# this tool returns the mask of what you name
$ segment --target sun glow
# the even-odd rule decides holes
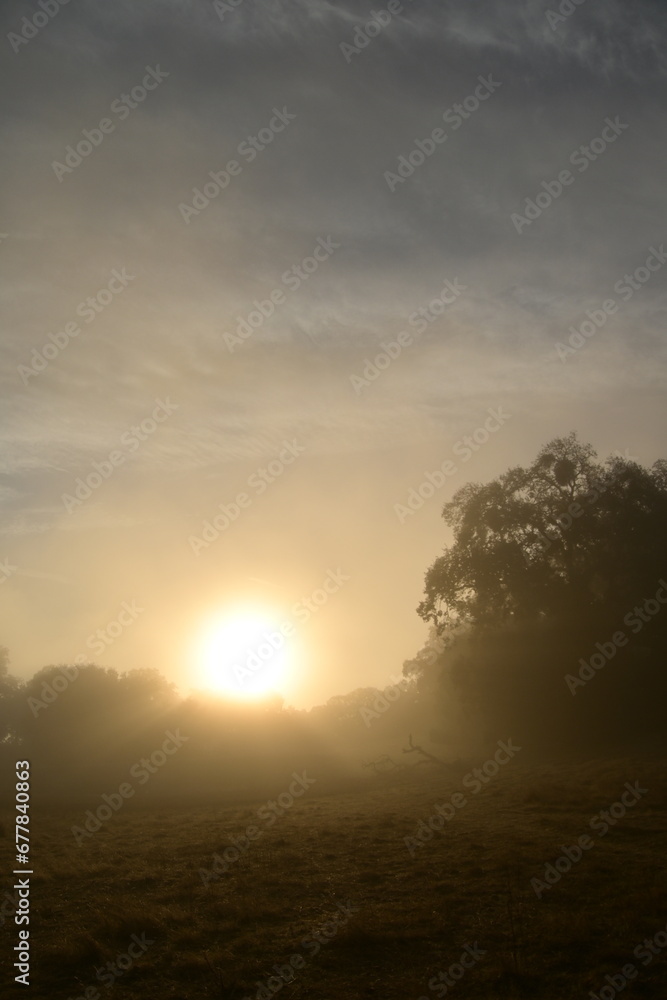
[[[261,613],[242,611],[217,618],[205,629],[200,645],[199,658],[203,683],[207,688],[236,698],[249,699],[261,697],[273,692],[280,692],[294,663],[294,650],[283,623]]]

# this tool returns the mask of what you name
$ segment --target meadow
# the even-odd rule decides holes
[[[415,765],[353,779],[344,786],[317,782],[286,808],[267,808],[265,800],[142,806],[129,802],[78,846],[72,833],[89,804],[33,810],[31,917],[32,979],[28,995],[34,998],[113,998],[169,1000],[268,998],[414,1000],[437,997],[560,1000],[595,997],[659,998],[667,995],[666,901],[667,785],[663,758],[651,757],[540,763],[524,761],[519,753],[482,782],[470,777],[480,760],[463,761],[444,767]],[[13,918],[2,924],[3,996],[20,995],[6,960],[17,937]],[[10,812],[3,811],[0,847],[3,874],[14,869]],[[600,816],[620,800],[627,783],[643,792],[632,804]],[[591,841],[575,861],[581,836]]]

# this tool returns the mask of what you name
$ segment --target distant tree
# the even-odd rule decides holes
[[[136,710],[144,710],[150,707],[158,709],[167,707],[174,704],[178,697],[175,685],[167,680],[157,668],[138,668],[121,675],[119,679],[121,698]]]
[[[338,695],[330,697],[324,706],[319,706],[315,711],[323,717],[335,723],[360,722],[362,709],[370,706],[380,693],[379,689],[372,687],[366,687],[356,689],[343,695]]]
[[[8,649],[3,646],[0,650],[0,743],[11,742],[16,739],[18,734],[17,719],[17,698],[22,687],[21,682],[9,673],[10,662]]]

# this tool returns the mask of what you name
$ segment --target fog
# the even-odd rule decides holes
[[[380,0],[7,0],[0,13],[0,264],[0,512],[0,994],[30,987],[33,1000],[98,1000],[114,989],[129,1000],[269,1000],[274,996],[536,1000],[665,996],[665,655],[667,651],[667,461],[665,455],[665,5],[657,0]]]

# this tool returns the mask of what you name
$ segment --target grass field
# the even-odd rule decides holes
[[[70,828],[81,823],[85,807],[34,811],[31,921],[32,985],[27,989],[14,983],[9,959],[18,934],[12,918],[2,925],[3,996],[24,994],[34,998],[120,997],[171,1000],[281,996],[314,1000],[365,998],[413,1000],[436,997],[571,1000],[594,993],[611,1000],[621,968],[631,962],[637,973],[623,990],[625,997],[667,997],[667,948],[632,953],[667,927],[667,783],[663,760],[643,759],[528,765],[517,756],[477,790],[466,776],[480,761],[465,762],[441,771],[425,766],[374,777],[341,791],[316,784],[271,822],[259,801],[212,806],[139,808],[130,802],[78,847]],[[593,845],[539,897],[530,883],[583,835],[590,835]],[[647,790],[604,834],[590,826],[591,817],[620,800],[626,781]],[[405,843],[457,792],[457,806],[440,830],[410,851]],[[9,888],[14,865],[9,813],[4,813],[0,844],[4,889]],[[204,884],[218,854],[227,851],[228,870]],[[232,837],[242,849],[233,862]],[[240,840],[251,825],[255,839]]]

